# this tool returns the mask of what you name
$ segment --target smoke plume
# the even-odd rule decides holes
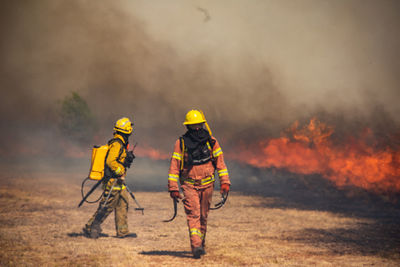
[[[3,158],[7,155],[55,153],[63,154],[69,145],[57,128],[60,101],[75,91],[86,100],[99,125],[99,131],[94,140],[101,143],[111,136],[113,123],[120,117],[127,116],[135,121],[134,139],[143,145],[168,153],[177,137],[184,132],[182,122],[187,111],[193,109],[203,109],[216,136],[228,152],[240,154],[236,144],[280,136],[281,131],[297,120],[305,122],[314,117],[334,126],[336,135],[340,137],[367,127],[382,137],[399,133],[400,107],[397,102],[400,98],[400,38],[398,34],[400,23],[400,3],[396,1],[284,1],[125,1],[121,0],[104,2],[86,1],[1,1],[0,79],[3,95],[0,101],[1,131],[0,151]],[[31,148],[16,149],[15,143]],[[398,139],[388,138],[389,146]]]

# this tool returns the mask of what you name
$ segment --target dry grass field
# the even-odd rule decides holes
[[[172,203],[166,192],[136,192],[137,198],[145,208],[144,216],[133,210],[134,202],[130,202],[129,221],[130,230],[138,234],[138,238],[122,239],[115,238],[113,215],[109,217],[103,225],[104,236],[96,240],[85,238],[81,232],[82,227],[96,209],[96,205],[84,204],[82,208],[77,208],[80,198],[80,180],[63,173],[48,173],[42,174],[4,175],[0,181],[0,266],[198,266],[395,266],[400,266],[400,247],[399,210],[387,207],[369,210],[362,206],[363,212],[348,212],[344,213],[312,209],[303,209],[292,207],[279,198],[273,197],[251,196],[233,192],[226,205],[221,209],[210,213],[207,240],[207,254],[200,260],[191,259],[187,227],[182,205],[180,204],[177,218],[171,223],[161,222],[172,215]]]

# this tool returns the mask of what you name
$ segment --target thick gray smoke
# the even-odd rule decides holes
[[[166,151],[172,150],[172,143],[184,130],[181,124],[187,111],[194,108],[203,109],[216,135],[229,150],[240,140],[251,140],[278,135],[281,130],[296,120],[305,120],[317,115],[349,125],[375,125],[379,128],[389,125],[391,130],[398,131],[400,108],[397,102],[400,98],[400,38],[398,34],[400,23],[400,3],[396,1],[211,1],[77,1],[50,0],[46,1],[1,1],[0,79],[3,95],[1,99],[1,148],[3,156],[11,148],[10,141],[29,144],[39,139],[42,144],[59,142],[57,129],[58,111],[62,99],[73,91],[78,92],[88,103],[99,123],[101,139],[110,137],[113,123],[122,116],[133,117],[135,122],[135,139]]]

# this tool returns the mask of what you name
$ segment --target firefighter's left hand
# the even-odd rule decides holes
[[[119,176],[118,181],[120,184],[125,183],[125,175],[124,175],[120,177]]]
[[[133,151],[127,151],[127,153],[126,157],[124,161],[124,167],[129,168],[130,168],[132,163],[135,158],[135,154],[134,156]]]
[[[228,184],[221,184],[220,189],[221,194],[224,193],[228,193],[230,189],[230,185]]]

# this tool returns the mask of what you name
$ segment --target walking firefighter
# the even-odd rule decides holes
[[[115,123],[113,137],[112,139],[108,141],[108,145],[104,146],[105,160],[103,164],[104,172],[99,177],[99,184],[101,181],[104,191],[97,210],[87,223],[83,229],[84,234],[88,237],[93,238],[98,238],[102,232],[100,225],[108,216],[114,210],[115,217],[116,236],[121,238],[128,237],[135,237],[135,234],[130,234],[127,221],[128,205],[128,189],[125,183],[125,179],[127,168],[129,168],[134,158],[133,152],[128,150],[128,141],[129,137],[132,133],[132,129],[133,123],[126,117],[120,119]],[[80,206],[86,198],[86,196],[79,205]],[[133,194],[129,191],[131,195]]]
[[[220,182],[221,194],[228,194],[230,187],[230,181],[222,150],[217,139],[213,137],[203,114],[200,110],[190,110],[186,115],[183,125],[187,126],[187,132],[176,141],[170,164],[168,180],[168,191],[175,202],[182,197],[179,192],[178,179],[184,196],[183,200],[189,231],[190,241],[193,257],[199,259],[205,252],[205,242],[207,226],[207,219],[210,208],[215,179],[214,174],[217,169]],[[203,128],[206,125],[207,130]]]

